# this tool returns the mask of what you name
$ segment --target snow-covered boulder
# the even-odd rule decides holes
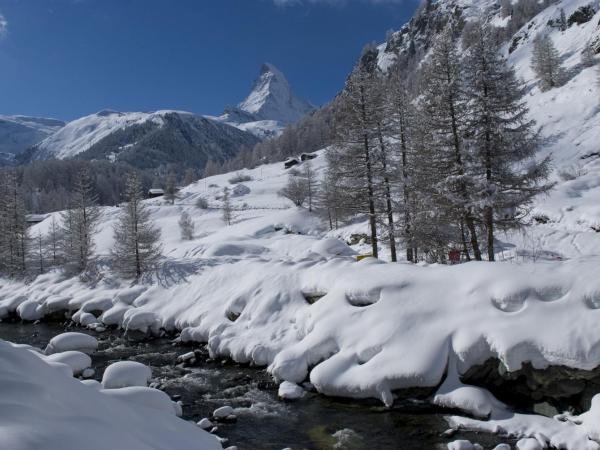
[[[456,440],[452,442],[450,442],[447,446],[448,450],[482,450],[482,447],[478,444],[474,444],[467,440]]]
[[[77,332],[67,332],[56,336],[50,340],[45,350],[46,355],[50,355],[54,353],[69,351],[73,350],[82,352],[87,354],[91,354],[97,350],[98,344],[97,339],[90,335]]]
[[[128,403],[155,409],[166,413],[173,414],[179,417],[182,415],[181,406],[177,403],[171,400],[167,394],[160,390],[142,386],[130,386],[114,389],[108,389],[102,390],[102,393],[118,399]]]
[[[80,310],[86,312],[101,311],[103,312],[109,309],[114,305],[111,299],[106,297],[100,297],[98,298],[94,298],[87,301],[83,304]]]
[[[70,367],[74,376],[78,375],[82,373],[87,369],[91,367],[92,361],[90,357],[86,354],[79,351],[67,351],[53,354],[45,357],[49,361],[56,362],[64,364]]]
[[[213,428],[214,427],[214,423],[207,418],[204,418],[197,422],[197,426],[205,430],[209,430]]]
[[[213,411],[213,417],[216,419],[224,419],[234,414],[234,409],[230,406],[223,406]]]
[[[180,363],[186,363],[191,364],[195,363],[196,359],[196,355],[195,352],[191,351],[181,355],[177,357],[177,362]]]
[[[304,389],[300,386],[294,383],[287,381],[285,381],[280,384],[278,391],[278,395],[281,399],[288,400],[295,400],[303,397],[305,393]]]
[[[81,376],[84,378],[90,378],[94,376],[95,374],[95,370],[92,368],[90,367],[85,369],[81,372]]]
[[[113,326],[120,325],[123,321],[125,314],[132,307],[124,303],[117,303],[109,309],[104,312],[99,318],[101,322],[108,326]]]
[[[523,438],[525,439],[520,439],[516,444],[517,449],[520,450],[543,450],[544,448],[536,439],[532,438]]]
[[[22,320],[29,321],[33,321],[38,320],[44,317],[46,311],[37,301],[30,299],[32,300],[27,300],[20,304],[18,306],[16,310],[17,313]]]
[[[146,387],[152,375],[151,369],[147,366],[141,363],[133,361],[119,361],[108,366],[103,374],[102,383],[105,389],[115,389],[136,386]]]
[[[148,311],[141,311],[135,308],[126,311],[123,317],[122,325],[124,329],[128,330],[139,331],[143,333],[158,333],[160,326],[160,321],[155,313]]]
[[[88,312],[84,312],[83,310],[79,310],[73,315],[72,320],[77,323],[81,324],[83,326],[87,326],[91,325],[96,324],[98,323],[98,319],[92,314]]]
[[[61,295],[52,295],[47,298],[45,302],[46,308],[48,312],[52,312],[64,310],[69,309],[69,303],[72,299],[70,297]]]

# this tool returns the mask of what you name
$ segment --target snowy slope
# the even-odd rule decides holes
[[[226,108],[225,112],[217,119],[236,126],[261,138],[277,136],[286,125],[296,122],[316,109],[308,102],[297,97],[293,92],[284,74],[271,64],[265,63],[261,68],[259,76],[254,82],[250,93],[246,99],[233,108]]]
[[[593,45],[598,52],[596,59],[600,66],[600,3],[595,0],[563,0],[549,5],[522,27],[505,46],[503,51],[528,90],[526,100],[532,118],[536,120],[543,141],[540,156],[552,155],[554,171],[551,179],[557,183],[550,195],[538,198],[532,215],[534,227],[524,230],[522,234],[508,236],[502,239],[521,246],[530,248],[529,252],[549,251],[557,257],[574,257],[584,254],[600,254],[598,234],[600,219],[600,130],[600,88],[598,68],[581,66],[581,52],[587,45]],[[405,55],[413,51],[425,58],[432,41],[450,17],[461,17],[468,22],[481,15],[490,23],[498,27],[506,26],[507,18],[502,18],[495,2],[491,0],[440,0],[431,11],[422,11],[378,48],[378,64],[383,71],[387,71],[397,58],[397,54]],[[543,93],[538,87],[530,64],[534,38],[540,35],[549,35],[564,59],[563,64],[569,73],[569,81],[564,85]],[[568,19],[577,9],[590,4],[596,9],[596,15],[584,24],[572,24],[564,32],[548,23],[559,19],[561,7]]]
[[[87,150],[93,145],[117,130],[133,125],[151,122],[160,126],[163,122],[163,115],[169,111],[160,111],[152,113],[135,112],[131,113],[125,113],[108,110],[104,110],[99,112],[70,122],[63,128],[38,144],[35,155],[35,159],[46,159],[51,158],[62,159],[71,158]]]
[[[600,158],[598,154],[600,147],[600,87],[597,67],[584,68],[580,66],[581,52],[585,46],[596,41],[600,43],[600,5],[596,6],[598,11],[590,21],[581,25],[573,25],[564,32],[546,25],[549,20],[559,18],[561,6],[568,17],[578,8],[589,3],[581,0],[565,0],[544,10],[519,32],[525,36],[517,48],[509,57],[509,61],[514,64],[518,74],[530,88],[527,102],[532,116],[536,121],[545,140],[542,153],[552,155],[554,168],[553,180],[557,183],[556,187],[549,195],[538,200],[533,214],[549,218],[549,222],[544,226],[538,227],[538,238],[542,246],[560,251],[564,239],[575,252],[567,255],[590,253],[590,247],[598,234],[597,227],[600,222]],[[530,63],[533,38],[542,33],[549,33],[556,47],[565,58],[564,65],[570,73],[570,79],[565,85],[543,93],[536,85]],[[593,251],[600,254],[600,248],[594,245]],[[600,65],[600,54],[596,58]]]
[[[165,110],[150,113],[103,111],[73,121],[34,147],[28,156],[30,160],[54,158],[62,159],[75,157],[100,160],[104,159],[124,161],[141,168],[150,168],[169,163],[177,163],[202,168],[208,160],[223,161],[233,157],[244,147],[248,148],[260,141],[254,135],[224,123],[185,112]]]
[[[38,143],[64,126],[64,122],[54,119],[39,118],[24,116],[8,116],[0,115],[0,153],[4,153],[17,154]]]

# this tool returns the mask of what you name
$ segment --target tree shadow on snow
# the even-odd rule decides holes
[[[177,284],[186,283],[188,282],[188,277],[200,273],[203,268],[206,267],[216,265],[209,260],[166,260],[160,265],[154,273],[150,273],[144,276],[142,282],[152,283],[154,280],[161,286],[167,288]]]

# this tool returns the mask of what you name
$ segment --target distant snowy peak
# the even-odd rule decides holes
[[[254,115],[261,120],[275,120],[286,124],[296,122],[315,109],[310,103],[295,96],[287,80],[281,71],[271,64],[265,63],[261,68],[260,74],[253,84],[252,91],[245,100],[237,106],[240,110]]]
[[[7,116],[0,115],[0,152],[8,154],[17,154],[36,144],[51,134],[63,127],[65,123],[59,120],[15,115]]]
[[[236,106],[226,108],[223,114],[215,119],[232,125],[249,132],[262,139],[279,135],[285,126],[298,121],[315,110],[314,106],[308,102],[297,97],[293,92],[286,78],[281,71],[271,64],[265,63],[261,68],[259,76],[254,82],[250,93],[247,98]]]

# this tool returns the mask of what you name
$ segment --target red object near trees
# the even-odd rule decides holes
[[[453,249],[449,251],[448,257],[451,264],[456,264],[460,263],[460,251],[455,249]]]

